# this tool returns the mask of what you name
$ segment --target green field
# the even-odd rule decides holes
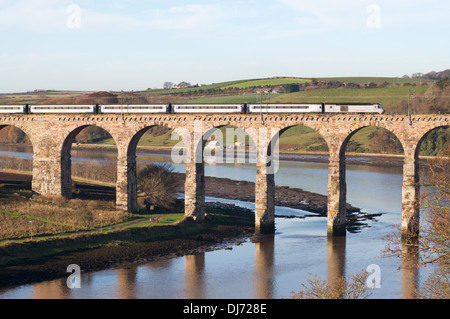
[[[366,84],[373,83],[378,84],[382,84],[386,82],[390,84],[399,84],[401,85],[405,83],[420,84],[426,82],[434,82],[431,80],[427,80],[416,78],[406,78],[384,77],[326,77],[324,78],[316,78],[316,80],[321,81],[337,81],[345,83]]]
[[[310,82],[310,79],[292,78],[270,78],[268,79],[261,79],[251,80],[243,82],[233,84],[222,87],[223,89],[232,88],[241,88],[239,89],[255,87],[274,86],[289,84]]]
[[[413,87],[395,87],[383,88],[361,89],[323,89],[298,92],[287,94],[271,99],[271,102],[289,103],[290,102],[294,103],[307,102],[313,103],[328,102],[362,102],[376,102],[388,107],[398,104],[403,100],[408,100],[408,93],[411,89],[415,90],[417,96],[422,95],[428,88],[428,86],[417,86]]]
[[[191,100],[187,103],[257,103],[261,101],[261,95],[256,93],[254,94],[246,94],[227,96],[212,97],[208,97],[197,99]],[[281,95],[282,94],[271,94],[270,97],[277,97]],[[268,99],[268,95],[263,95],[263,101],[266,101]]]

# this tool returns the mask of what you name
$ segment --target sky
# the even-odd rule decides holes
[[[37,89],[98,91],[143,90],[150,88],[162,88],[165,81],[176,83],[184,81],[194,84],[207,84],[228,81],[279,76],[308,77],[372,76],[394,77],[450,69],[450,18],[450,0],[349,0],[345,1],[331,0],[190,0],[186,1],[164,0],[69,0],[0,0],[0,93],[25,92]]]

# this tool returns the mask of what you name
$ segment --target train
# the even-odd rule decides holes
[[[374,113],[381,114],[385,113],[384,108],[378,103],[319,103],[311,104],[305,103],[301,104],[289,103],[246,103],[244,104],[162,104],[140,105],[38,105],[0,105],[0,114],[87,114],[128,114],[149,113],[154,114],[161,113],[166,114],[227,113],[254,114],[285,113]]]

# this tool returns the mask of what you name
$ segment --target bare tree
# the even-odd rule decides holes
[[[306,284],[301,284],[302,289],[298,292],[291,292],[291,299],[365,299],[371,295],[370,289],[366,283],[368,275],[364,270],[355,275],[351,275],[349,281],[344,277],[340,277],[331,284],[317,276],[308,279]]]
[[[138,172],[138,188],[141,193],[143,193],[144,204],[148,209],[151,205],[168,209],[173,208],[176,202],[176,195],[175,191],[178,181],[172,173],[174,168],[168,163],[163,163],[161,164],[151,164],[146,166]]]
[[[165,89],[172,89],[173,87],[173,83],[171,82],[164,82],[163,87]]]

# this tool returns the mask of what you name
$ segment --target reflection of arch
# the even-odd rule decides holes
[[[72,188],[71,165],[71,151],[72,145],[77,135],[83,130],[88,127],[97,127],[107,132],[113,139],[117,146],[116,142],[110,133],[104,128],[100,126],[94,125],[83,125],[76,128],[69,133],[64,140],[61,150],[61,194],[63,197],[70,198],[72,197]]]
[[[431,132],[441,128],[449,129],[450,126],[449,126],[443,125],[445,126],[438,126],[433,128],[429,130],[425,133],[422,136],[419,140],[415,148],[414,158],[417,159],[419,158],[419,154],[421,146],[421,145],[424,140]]]

